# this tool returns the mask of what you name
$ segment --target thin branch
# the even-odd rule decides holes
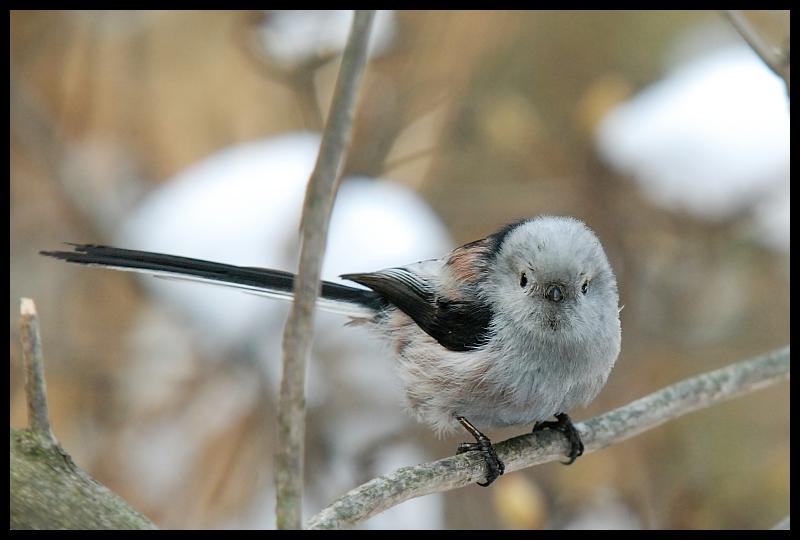
[[[303,236],[298,274],[295,284],[295,298],[290,311],[283,338],[284,361],[279,403],[276,458],[275,463],[277,500],[276,509],[278,528],[300,528],[301,524],[305,423],[305,372],[310,352],[315,304],[320,284],[320,276],[330,216],[345,154],[350,142],[358,92],[365,68],[370,31],[375,11],[358,10],[355,14],[351,32],[345,47],[328,119],[323,134],[317,162],[310,178],[303,210],[302,228]]]
[[[42,441],[56,447],[57,442],[51,429],[44,376],[38,318],[34,301],[28,298],[22,298],[20,302],[21,321],[21,336],[26,398],[27,400],[29,429],[41,436]]]
[[[627,439],[687,413],[756,391],[789,379],[790,375],[790,348],[787,348],[687,379],[622,407],[577,425],[588,453]],[[308,521],[305,527],[313,529],[354,528],[374,515],[409,499],[433,493],[451,490],[481,480],[486,471],[482,458],[476,451],[430,463],[399,469],[387,475],[379,477],[347,493]],[[569,444],[560,433],[546,430],[532,434],[525,434],[494,445],[509,472],[562,458]]]
[[[788,95],[790,87],[788,58],[788,54],[768,45],[739,10],[721,10],[731,24],[754,51],[774,73],[783,79],[786,85]]]

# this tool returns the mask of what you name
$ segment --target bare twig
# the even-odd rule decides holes
[[[615,410],[577,425],[588,453],[624,440],[685,414],[788,380],[790,375],[790,348],[787,348],[682,381]],[[482,478],[485,473],[484,460],[476,451],[430,463],[399,469],[387,475],[379,477],[347,493],[307,522],[306,528],[354,528],[372,516],[409,499],[432,493],[446,491],[472,483]],[[569,444],[561,434],[548,430],[527,434],[494,445],[508,472],[559,459],[565,454]]]
[[[737,31],[754,51],[774,73],[783,79],[786,85],[788,95],[790,88],[790,79],[788,59],[788,54],[768,45],[739,10],[722,10],[722,12]]]
[[[306,367],[310,352],[315,303],[319,289],[321,268],[331,211],[345,153],[350,142],[356,101],[367,58],[367,47],[374,11],[358,10],[355,14],[352,29],[345,48],[328,119],[324,131],[317,161],[307,189],[302,222],[303,237],[298,274],[295,284],[295,297],[288,319],[283,338],[284,361],[279,404],[276,459],[275,463],[277,498],[276,512],[278,528],[299,528],[301,524],[301,510],[305,424],[304,420],[305,406],[304,388]]]
[[[21,322],[21,336],[25,385],[25,392],[27,401],[29,429],[40,435],[43,442],[56,446],[57,442],[51,429],[44,377],[41,346],[41,340],[39,332],[38,317],[34,301],[28,298],[22,298],[20,302]]]

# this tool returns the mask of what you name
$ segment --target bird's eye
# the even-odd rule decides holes
[[[520,286],[524,288],[527,284],[528,283],[528,279],[525,271],[523,270],[520,275]]]
[[[584,295],[586,294],[588,290],[589,278],[586,278],[584,282],[581,287],[581,291]]]

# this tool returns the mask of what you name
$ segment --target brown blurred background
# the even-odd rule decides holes
[[[76,462],[163,527],[254,526],[242,516],[271,481],[272,403],[265,399],[258,410],[238,411],[215,437],[196,442],[197,463],[182,482],[160,492],[127,468],[125,449],[138,426],[197,421],[186,403],[211,399],[207,389],[222,378],[234,389],[239,379],[221,363],[194,368],[158,406],[139,410],[124,388],[132,357],[125,350],[131,327],[148,300],[135,279],[112,272],[90,272],[57,264],[36,255],[65,241],[107,243],[111,241],[80,201],[95,199],[74,189],[75,154],[80,155],[81,189],[122,191],[130,178],[151,188],[208,154],[235,143],[301,129],[319,129],[319,111],[326,114],[338,62],[287,66],[268,59],[253,37],[262,14],[240,12],[10,12],[10,420],[17,428],[26,424],[20,365],[18,297],[33,297],[39,308],[54,432]],[[476,239],[517,218],[544,213],[573,215],[587,222],[600,236],[620,282],[624,347],[606,388],[587,410],[572,411],[580,421],[633,400],[674,382],[789,344],[789,259],[747,240],[736,218],[712,224],[656,208],[643,199],[629,179],[618,177],[596,157],[591,134],[608,108],[665,75],[664,57],[677,36],[692,31],[712,42],[738,39],[717,12],[398,12],[395,45],[368,65],[347,173],[391,178],[414,188],[437,211],[459,244]],[[630,440],[584,457],[568,468],[554,463],[502,477],[490,490],[473,486],[445,494],[443,525],[452,528],[563,527],[598,512],[615,524],[657,528],[769,528],[790,511],[789,386],[785,384],[677,420]],[[746,12],[759,31],[777,45],[788,39],[789,12]],[[432,459],[452,454],[460,437],[439,440],[423,426],[407,434],[428,448]],[[313,420],[309,432],[309,485],[317,468]],[[494,441],[520,433],[518,429],[492,433]]]

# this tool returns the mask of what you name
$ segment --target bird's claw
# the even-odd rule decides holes
[[[479,486],[486,487],[493,483],[497,478],[503,474],[505,470],[505,466],[503,462],[498,456],[491,443],[490,439],[478,430],[463,417],[456,417],[459,421],[476,439],[476,443],[460,443],[457,449],[457,455],[471,451],[480,451],[483,457],[487,467],[487,472],[484,483],[477,482]]]
[[[556,414],[557,421],[538,422],[531,432],[536,432],[545,429],[553,429],[562,432],[567,438],[570,443],[571,447],[569,454],[568,453],[569,461],[560,463],[566,465],[570,465],[580,456],[584,453],[584,446],[580,434],[574,425],[569,415],[565,413]]]

